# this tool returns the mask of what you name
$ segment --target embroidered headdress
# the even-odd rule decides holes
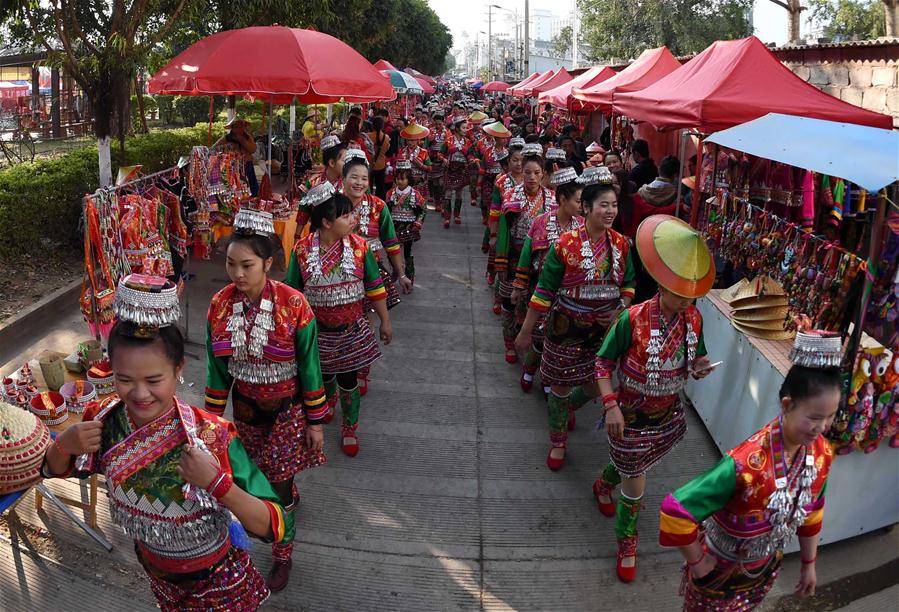
[[[180,307],[176,284],[165,278],[139,274],[130,274],[120,279],[116,292],[113,310],[119,320],[137,325],[134,336],[151,338],[157,334],[159,328],[175,325],[181,316]]]
[[[301,206],[310,208],[313,208],[329,200],[336,192],[336,190],[330,182],[324,180],[324,182],[310,189],[301,201]]]

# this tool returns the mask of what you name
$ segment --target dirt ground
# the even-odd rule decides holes
[[[77,251],[49,259],[24,257],[14,263],[0,260],[0,276],[3,280],[0,284],[0,326],[8,318],[26,308],[45,296],[81,277],[83,270],[83,264],[80,255]]]

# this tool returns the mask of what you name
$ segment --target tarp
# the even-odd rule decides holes
[[[754,120],[770,112],[774,112],[890,129],[893,117],[865,110],[826,94],[797,76],[784,66],[758,38],[752,36],[739,40],[717,41],[680,68],[641,91],[614,94],[613,111],[640,121],[645,121],[660,129],[694,128],[707,134]]]
[[[681,64],[666,47],[645,50],[633,63],[613,77],[593,86],[587,86],[572,89],[572,105],[575,110],[610,112],[614,96],[618,93],[637,91],[648,86],[679,68]]]
[[[538,97],[539,104],[544,104],[548,103],[555,107],[564,109],[573,110],[572,102],[574,101],[571,94],[573,89],[578,88],[589,88],[616,75],[616,72],[607,66],[593,67],[569,81],[552,89],[541,92]]]
[[[548,81],[554,77],[556,71],[550,70],[541,75],[537,78],[523,86],[520,85],[512,88],[512,95],[516,97],[523,97],[531,95],[532,88]]]
[[[556,87],[570,82],[572,78],[569,72],[563,67],[551,78],[532,87],[529,85],[525,87],[525,91],[529,89],[528,95],[537,96],[541,93],[555,88]]]
[[[510,87],[506,92],[511,95],[516,95],[515,91],[517,88],[525,86],[543,76],[545,73],[538,72],[534,72],[529,76],[518,83]]]
[[[773,113],[760,118],[713,134],[706,141],[764,158],[851,181],[871,192],[875,192],[899,179],[899,131],[887,130],[852,124]]]

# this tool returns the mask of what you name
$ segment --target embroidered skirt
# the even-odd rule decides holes
[[[635,478],[647,472],[681,441],[686,431],[686,419],[683,405],[678,394],[664,398],[644,398],[640,395],[635,398],[620,395],[619,402],[625,421],[623,437],[609,437],[610,453],[611,461],[623,478]]]
[[[227,554],[218,562],[208,569],[190,574],[162,574],[145,565],[143,560],[138,556],[149,578],[151,588],[162,612],[202,611],[229,612],[239,612],[255,610],[267,599],[270,593],[262,577],[252,562],[247,552],[232,545]]]
[[[452,191],[460,189],[468,185],[469,179],[468,169],[465,162],[454,162],[450,161],[448,165],[445,177],[445,190]]]
[[[380,274],[387,294],[386,303],[388,310],[389,310],[399,304],[401,300],[398,288],[396,282],[392,276],[383,265],[379,263]]]
[[[403,243],[414,242],[420,240],[421,236],[420,228],[411,222],[395,222],[395,229],[398,242]]]
[[[574,317],[554,306],[546,320],[543,344],[544,349],[540,372],[542,381],[547,385],[573,387],[591,383],[595,380],[595,357],[605,335],[606,328],[588,320]]]
[[[330,330],[320,326],[318,332],[318,341],[322,374],[326,377],[342,373],[356,371],[368,366],[378,359],[381,355],[377,340],[367,319],[363,317],[339,330]]]
[[[731,562],[719,559],[715,568],[707,575],[699,579],[692,579],[685,564],[681,592],[684,598],[683,611],[688,612],[742,612],[754,610],[761,602],[774,585],[782,563],[782,553],[776,553],[762,568],[748,572],[754,576],[747,576]]]
[[[324,464],[326,460],[324,453],[311,451],[306,442],[306,419],[301,400],[292,398],[285,398],[277,400],[257,400],[235,390],[232,399],[234,414],[234,423],[250,457],[270,482],[275,483],[290,480],[301,471]]]

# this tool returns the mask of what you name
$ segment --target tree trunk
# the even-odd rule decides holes
[[[789,43],[795,43],[801,40],[800,34],[801,12],[804,8],[800,5],[800,0],[789,0],[788,19]]]
[[[145,110],[143,102],[141,82],[139,78],[136,76],[134,81],[139,118],[140,118],[140,126],[142,133],[148,133],[148,127],[146,121]]]
[[[111,137],[107,135],[103,137],[98,137],[97,141],[98,151],[99,173],[99,179],[100,187],[105,187],[112,184],[111,142]]]
[[[882,0],[885,16],[885,35],[888,37],[895,37],[899,36],[899,0]]]

